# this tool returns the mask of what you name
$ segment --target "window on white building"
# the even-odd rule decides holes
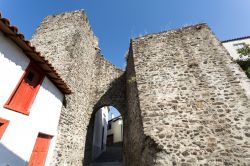
[[[5,108],[27,115],[29,115],[29,110],[33,102],[34,101],[40,87],[45,76],[42,70],[33,63],[31,62],[25,71],[22,77],[8,100],[5,105]]]
[[[109,122],[108,125],[108,129],[109,131],[112,127],[111,122]]]
[[[247,43],[241,42],[243,43],[239,43],[233,44],[233,45],[236,50],[243,48],[246,44]]]

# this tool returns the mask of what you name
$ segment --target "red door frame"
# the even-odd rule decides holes
[[[53,136],[42,133],[39,133],[36,140],[31,156],[29,161],[28,166],[44,166],[46,161],[47,155],[49,148],[50,143]]]

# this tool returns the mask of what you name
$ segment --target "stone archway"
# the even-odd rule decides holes
[[[101,108],[107,106],[114,106],[120,113],[123,118],[123,140],[124,138],[123,145],[123,150],[125,150],[127,145],[125,144],[126,140],[126,135],[127,131],[126,124],[127,120],[126,115],[126,108],[127,110],[126,103],[126,86],[125,88],[126,82],[125,77],[125,73],[122,74],[122,75],[111,82],[111,83],[107,91],[103,93],[101,97],[97,96],[101,94],[96,94],[96,96],[99,100],[93,105],[93,109],[89,122],[87,129],[87,133],[86,137],[84,155],[83,165],[89,165],[92,161],[92,147],[93,133],[94,127],[95,113]],[[123,152],[123,162],[126,160]]]
[[[57,131],[56,143],[54,149],[51,165],[81,165],[84,163],[88,163],[91,158],[91,133],[93,114],[100,108],[104,106],[111,105],[118,109],[124,118],[124,156],[127,163],[123,165],[128,165],[140,163],[141,152],[144,146],[144,140],[141,114],[138,95],[136,82],[130,80],[134,78],[135,72],[130,71],[134,69],[133,62],[128,62],[126,72],[119,69],[105,59],[102,55],[99,48],[97,39],[91,30],[87,17],[82,11],[75,11],[46,17],[32,38],[32,42],[41,53],[49,60],[71,88],[73,93],[65,96],[65,101],[61,113]],[[133,147],[126,147],[133,144]],[[126,83],[128,80],[130,83]]]
[[[93,110],[97,110],[104,106],[112,105],[120,111],[122,115],[124,115],[126,111],[126,76],[124,72],[121,76],[115,79],[109,84],[109,88],[103,93],[97,93],[95,98],[99,100],[94,102]]]

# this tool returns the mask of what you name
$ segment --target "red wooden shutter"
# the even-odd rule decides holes
[[[0,118],[0,140],[3,135],[9,123],[9,121],[4,119]]]
[[[45,134],[39,133],[38,137],[37,137],[35,145],[29,162],[28,166],[44,166],[45,164],[46,159],[50,143],[52,136],[50,136]]]
[[[36,68],[35,64],[30,63],[25,72],[18,85],[9,99],[6,104],[5,107],[18,112],[25,114],[29,114],[29,110],[34,100],[42,82],[44,75],[42,71],[37,67]]]

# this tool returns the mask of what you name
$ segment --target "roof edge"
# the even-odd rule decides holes
[[[1,31],[9,38],[19,47],[23,50],[24,54],[32,60],[36,64],[42,69],[45,74],[56,86],[59,90],[65,94],[69,94],[73,92],[71,90],[69,87],[65,82],[59,75],[55,69],[48,60],[46,60],[44,56],[42,56],[40,52],[36,51],[36,47],[32,46],[30,41],[26,40],[23,34],[19,32],[18,28],[15,26],[10,25],[10,20],[1,16],[3,15],[0,12],[0,31]]]
[[[234,41],[241,40],[245,39],[250,38],[250,35],[248,36],[239,37],[235,38],[221,41],[221,43],[224,43]]]

